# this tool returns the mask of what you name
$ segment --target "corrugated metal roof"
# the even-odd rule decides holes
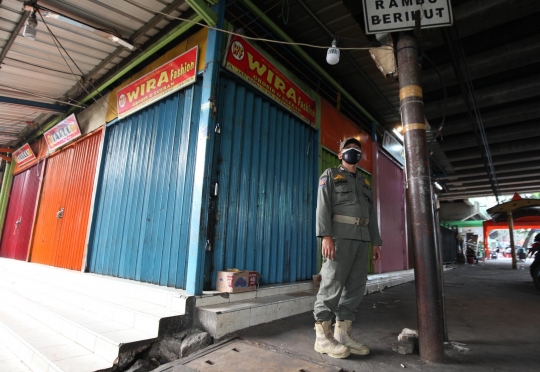
[[[87,24],[93,27],[106,30],[138,46],[143,44],[156,35],[171,22],[167,17],[160,17],[156,12],[167,12],[172,16],[181,16],[190,6],[183,0],[106,0],[38,0],[37,5],[40,9],[36,16],[38,23],[36,41],[23,37],[23,26],[15,38],[2,62],[0,73],[0,97],[9,97],[50,104],[76,103],[70,100],[84,92],[78,81],[84,75],[89,78],[84,89],[91,91],[92,82],[98,80],[137,50],[131,51],[108,39],[93,32],[47,16],[47,9],[51,11]],[[0,103],[0,147],[13,146],[19,141],[18,135],[25,132],[29,126],[39,125],[52,115],[50,110],[21,105]],[[21,20],[26,17],[21,0],[3,0],[0,5],[0,53],[2,53]],[[61,52],[54,39],[53,34],[67,53]]]

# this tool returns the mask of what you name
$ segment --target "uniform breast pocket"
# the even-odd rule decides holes
[[[347,203],[351,202],[351,199],[353,199],[351,191],[353,191],[352,190],[348,183],[343,183],[345,184],[339,184],[335,185],[334,189],[335,195],[336,198],[338,203]]]

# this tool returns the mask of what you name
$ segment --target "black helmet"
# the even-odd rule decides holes
[[[540,233],[536,235],[534,239],[534,242],[539,242],[540,244]]]

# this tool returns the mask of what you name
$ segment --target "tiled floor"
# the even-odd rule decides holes
[[[184,291],[121,279],[100,276],[0,258],[0,343],[0,372],[11,371],[55,372],[62,371],[90,372],[99,369],[111,368],[119,352],[119,346],[131,342],[152,341],[158,336],[160,318],[180,316],[185,312],[185,300]]]
[[[29,367],[21,361],[19,359],[0,339],[0,371],[5,372],[16,372],[31,371]]]

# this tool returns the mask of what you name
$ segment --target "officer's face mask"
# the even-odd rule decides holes
[[[342,152],[342,158],[346,163],[351,164],[355,164],[359,162],[362,156],[362,155],[361,151],[355,148],[347,148],[349,149],[344,149]]]

